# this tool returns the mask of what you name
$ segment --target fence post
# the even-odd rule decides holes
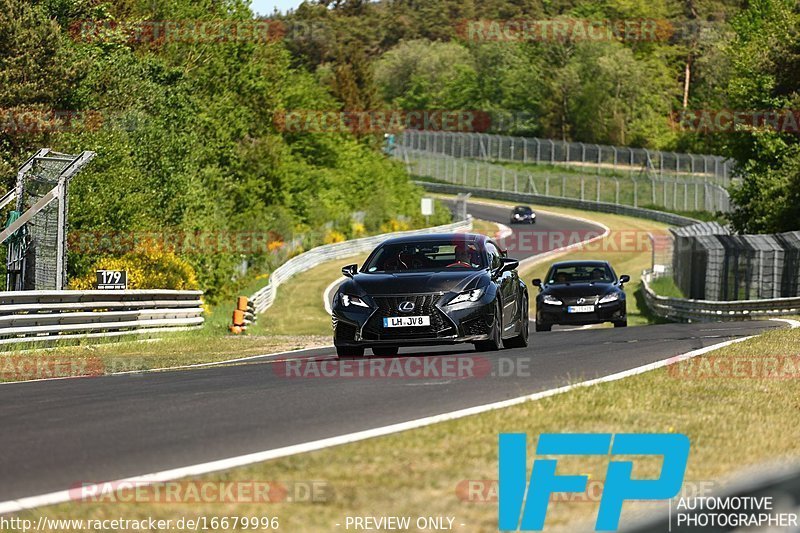
[[[602,149],[601,145],[597,144],[598,151],[597,158],[597,172],[598,176],[601,172],[602,156]]]
[[[613,168],[616,173],[618,162],[618,152],[616,147],[612,146],[613,154]]]

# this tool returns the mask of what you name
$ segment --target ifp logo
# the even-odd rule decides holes
[[[656,500],[672,498],[679,493],[685,473],[690,445],[688,436],[677,434],[543,434],[538,439],[536,455],[653,455],[664,456],[661,471],[658,479],[632,479],[633,461],[609,460],[603,493],[600,501],[595,530],[614,531],[618,526],[624,500]],[[582,492],[586,490],[588,477],[584,475],[555,475],[557,459],[535,459],[526,498],[526,435],[501,433],[499,437],[499,529],[505,531],[517,530],[532,531],[543,529],[548,505],[553,493]]]

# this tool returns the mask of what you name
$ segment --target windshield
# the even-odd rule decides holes
[[[484,255],[475,243],[465,242],[442,241],[441,242],[403,243],[384,245],[378,249],[363,267],[363,271],[369,273],[388,272],[455,270],[476,270],[486,268],[486,263]]]
[[[532,209],[528,207],[517,207],[513,210],[515,214],[530,214],[532,213]]]
[[[590,264],[588,265],[566,265],[554,266],[550,271],[548,275],[547,284],[583,283],[594,282],[614,282],[614,276],[611,270],[607,265],[601,264]]]

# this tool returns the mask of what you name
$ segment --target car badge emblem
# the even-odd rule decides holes
[[[584,298],[579,298],[576,303],[579,305],[585,303],[586,299]]]
[[[414,302],[409,301],[405,301],[400,303],[398,308],[401,312],[408,313],[413,311],[415,307],[415,306]]]

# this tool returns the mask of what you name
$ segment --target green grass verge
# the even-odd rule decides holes
[[[134,339],[118,342],[91,343],[88,339],[77,345],[48,348],[32,346],[0,353],[0,382],[91,375],[101,375],[126,371],[139,371],[202,363],[223,361],[237,358],[330,345],[330,335],[281,335],[223,336],[201,332],[182,332],[166,333],[156,339]]]
[[[348,516],[373,515],[454,516],[465,532],[497,530],[497,503],[465,500],[459,489],[468,480],[496,480],[498,432],[524,432],[528,434],[528,458],[533,457],[537,435],[552,432],[675,432],[689,435],[692,445],[685,482],[717,484],[719,480],[749,465],[797,453],[797,433],[785,430],[800,425],[800,380],[796,380],[800,329],[774,331],[676,365],[617,381],[579,389],[553,397],[411,431],[249,466],[199,478],[208,481],[264,481],[305,482],[313,480],[327,484],[328,501],[317,503],[285,502],[256,505],[244,503],[208,504],[170,504],[72,503],[24,512],[21,516],[36,521],[39,516],[79,518],[171,518],[202,515],[277,516],[284,531],[331,531]],[[793,356],[792,376],[756,375],[743,377],[697,373],[711,359],[741,362],[743,368],[761,368],[765,358]],[[574,531],[577,527],[590,528],[597,511],[597,502],[557,502],[550,503],[546,527]],[[592,480],[602,480],[607,459],[586,457],[560,458],[559,471],[588,474]],[[655,477],[660,469],[660,458],[637,460],[636,477]],[[666,503],[626,502],[625,512],[648,511]]]
[[[662,276],[664,277],[655,278],[650,281],[650,287],[657,295],[662,296],[676,298],[686,298],[686,297],[681,290],[675,283],[674,279],[670,276]]]

